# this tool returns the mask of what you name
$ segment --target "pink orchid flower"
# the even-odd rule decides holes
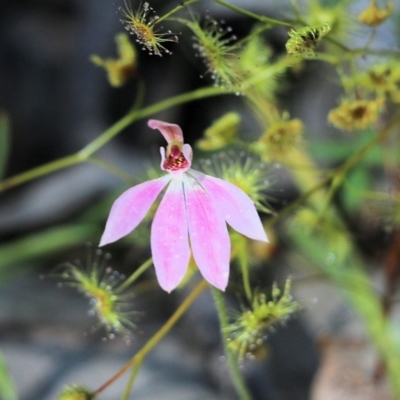
[[[177,286],[184,276],[187,269],[191,252],[196,263],[204,278],[210,283],[221,290],[225,290],[228,282],[230,257],[230,240],[226,223],[242,234],[252,239],[268,242],[268,238],[263,228],[253,202],[243,191],[234,185],[218,178],[212,177],[190,168],[192,160],[192,147],[188,144],[184,144],[182,130],[178,125],[155,120],[148,120],[148,126],[161,132],[168,144],[166,150],[161,146],[161,169],[169,173],[163,177],[145,182],[128,189],[115,201],[111,209],[101,241],[100,246],[116,241],[133,231],[143,219],[162,190],[168,185],[164,196],[155,215],[151,229],[151,249],[157,278],[161,287],[169,292]]]

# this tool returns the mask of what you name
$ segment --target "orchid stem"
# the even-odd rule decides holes
[[[141,364],[146,356],[171,329],[191,305],[194,301],[205,289],[208,285],[206,281],[204,280],[200,282],[181,304],[167,321],[151,338],[134,357],[130,360],[115,374],[96,390],[93,394],[97,395],[102,392],[119,378],[131,367],[136,364]]]
[[[131,285],[135,280],[151,266],[153,262],[153,258],[150,258],[142,264],[135,272],[120,285],[116,291],[117,292],[121,292]]]
[[[213,0],[217,3],[229,9],[243,15],[257,20],[261,22],[270,24],[273,26],[281,25],[286,26],[293,28],[293,26],[289,23],[288,23],[278,20],[264,16],[258,15],[248,11],[236,6],[232,5],[228,3],[223,0]]]
[[[237,392],[241,400],[251,400],[251,396],[246,386],[242,375],[240,371],[238,366],[237,359],[234,354],[228,346],[228,331],[229,321],[225,304],[222,293],[221,291],[211,286],[211,290],[213,295],[220,323],[221,330],[221,334],[225,351],[227,363],[229,367],[232,379]]]
[[[0,182],[0,192],[57,171],[73,165],[76,165],[86,161],[95,153],[129,125],[138,120],[149,116],[169,108],[192,101],[214,96],[230,94],[229,90],[218,87],[206,87],[170,98],[139,110],[134,110],[130,112],[118,121],[97,138],[77,153],[67,156],[31,169]]]
[[[143,362],[143,358],[142,358],[136,362],[133,368],[127,384],[125,388],[124,392],[121,398],[121,400],[128,400],[133,386],[140,369]]]
[[[42,165],[31,169],[0,182],[0,192],[23,183],[27,182],[55,171],[78,164],[82,161],[77,154],[73,154]]]
[[[247,247],[247,242],[245,238],[241,236],[239,240],[240,240],[239,245],[239,252],[238,256],[242,274],[244,288],[246,296],[248,301],[251,302],[252,298],[252,293],[249,276],[249,263]]]

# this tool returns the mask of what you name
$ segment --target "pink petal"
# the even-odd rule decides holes
[[[184,177],[184,185],[188,217],[189,235],[194,259],[204,278],[213,285],[224,291],[228,282],[229,273],[230,251],[230,240],[226,224],[222,216],[215,207],[210,196],[198,183],[195,179],[185,174]]]
[[[125,236],[135,229],[145,216],[153,203],[162,190],[171,179],[171,175],[169,175],[137,185],[124,192],[114,203],[111,209],[99,246],[103,246],[109,243],[114,242]]]
[[[221,179],[209,176],[197,171],[191,170],[188,173],[195,176],[210,195],[214,204],[227,223],[234,229],[244,235],[252,239],[268,242],[268,239],[253,202],[241,189],[234,185]]]
[[[188,233],[187,219],[183,189],[183,184],[181,179],[172,179],[170,184],[163,198],[153,221],[151,233],[151,246],[154,264],[158,281],[161,287],[165,290],[169,292],[175,288],[183,278],[187,268],[190,256]]]
[[[157,120],[152,119],[148,121],[148,126],[153,129],[158,129],[162,134],[168,143],[169,143],[173,140],[175,140],[181,143],[183,143],[183,134],[181,129],[178,125],[165,122]]]

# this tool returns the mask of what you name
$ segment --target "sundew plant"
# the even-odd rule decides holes
[[[52,273],[64,285],[91,299],[91,313],[98,320],[96,327],[114,336],[133,337],[141,322],[132,297],[146,291],[159,292],[168,297],[178,290],[187,296],[170,316],[125,365],[96,387],[83,387],[80,382],[67,382],[59,400],[98,399],[123,375],[130,376],[120,399],[134,398],[135,381],[150,351],[157,346],[204,291],[211,291],[219,321],[224,354],[238,398],[245,400],[253,398],[244,378],[246,367],[263,354],[268,357],[268,332],[277,335],[290,318],[300,318],[310,307],[310,299],[296,297],[295,290],[302,280],[288,274],[288,269],[307,275],[308,279],[323,280],[337,289],[362,323],[365,339],[374,351],[374,364],[369,377],[371,387],[385,384],[391,398],[400,400],[400,328],[395,313],[400,273],[400,87],[399,10],[393,0],[311,0],[271,1],[245,2],[185,0],[160,14],[150,2],[125,0],[114,9],[110,6],[110,17],[119,20],[121,30],[115,37],[117,57],[86,54],[92,69],[101,69],[116,97],[127,83],[136,82],[128,112],[79,151],[13,176],[5,176],[13,121],[4,109],[0,115],[0,174],[6,177],[0,182],[1,193],[81,163],[91,163],[113,175],[120,188],[67,227],[59,225],[49,238],[43,231],[22,239],[15,238],[0,247],[1,271],[7,273],[20,257],[43,257],[83,245],[89,240],[97,249],[85,266],[67,260]],[[139,179],[96,154],[130,126],[161,144],[155,165]],[[146,92],[155,85],[143,78],[142,61],[151,56],[159,77],[164,74],[166,60],[185,54],[199,79],[196,88],[149,104]],[[161,113],[194,102],[216,105],[212,118],[195,140],[190,129],[198,132],[196,118],[179,119],[179,111],[168,121]],[[102,255],[110,252],[116,258],[128,248],[139,248],[151,255],[145,262],[139,257],[122,278]],[[311,69],[329,88],[315,99],[312,90],[295,105],[296,92]],[[0,397],[9,400],[17,399],[10,376],[0,377]],[[218,17],[227,14],[242,21],[244,28],[237,32]],[[398,38],[390,47],[378,40],[384,33]],[[86,217],[92,222],[90,229],[80,229]],[[177,82],[189,72],[176,69]],[[275,282],[266,284],[268,274],[276,276]],[[249,6],[257,2],[257,12]]]

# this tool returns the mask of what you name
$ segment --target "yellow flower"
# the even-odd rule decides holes
[[[143,3],[143,6],[136,12],[133,11],[131,6],[124,0],[126,10],[120,7],[119,10],[124,18],[120,21],[125,25],[125,29],[131,34],[135,35],[137,42],[143,46],[143,48],[148,50],[150,54],[161,56],[163,52],[167,54],[171,54],[173,53],[164,47],[163,43],[168,42],[178,42],[178,37],[174,34],[170,32],[164,33],[158,33],[153,30],[159,18],[155,13],[153,8],[147,2]],[[150,13],[155,15],[147,22],[147,19]]]
[[[383,64],[377,65],[370,70],[360,79],[360,83],[366,87],[373,90],[379,94],[389,94],[393,102],[399,102],[400,97],[400,65],[393,63],[387,63]]]
[[[252,149],[261,156],[264,160],[269,158],[278,159],[290,152],[294,148],[298,146],[302,143],[303,133],[303,129],[304,129],[302,121],[296,118],[294,119],[288,119],[290,118],[288,113],[283,113],[283,115],[277,120],[271,123],[271,124],[263,135],[257,141],[252,144]]]
[[[379,96],[376,100],[368,100],[364,99],[358,100],[351,100],[347,99],[343,100],[339,106],[328,113],[328,120],[337,128],[349,131],[360,130],[364,129],[377,120],[380,112],[384,104],[384,98]]]
[[[91,56],[91,61],[95,64],[104,68],[107,72],[110,85],[114,87],[120,87],[124,85],[130,77],[132,77],[136,72],[136,64],[137,58],[135,49],[130,42],[128,36],[124,33],[120,33],[116,35],[115,40],[117,45],[117,49],[119,57],[115,59],[110,58],[104,59],[96,55]]]
[[[374,27],[381,24],[383,22],[392,14],[394,6],[394,2],[391,2],[386,5],[386,7],[380,9],[377,5],[375,0],[371,0],[370,6],[361,12],[358,17],[359,22]]]

